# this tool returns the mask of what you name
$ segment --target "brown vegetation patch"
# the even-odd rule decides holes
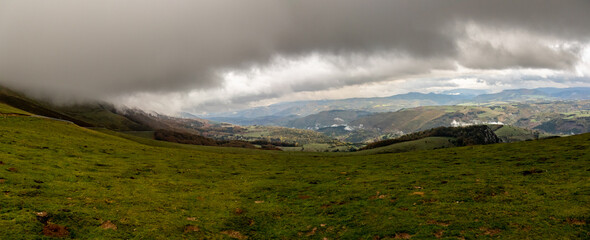
[[[310,196],[306,195],[299,195],[298,198],[303,200],[311,198]]]
[[[412,236],[410,234],[406,233],[396,233],[394,239],[410,239]]]
[[[117,230],[117,226],[109,220],[110,221],[107,221],[101,224],[101,228],[106,230],[107,229]]]
[[[423,192],[414,192],[410,195],[415,195],[424,196],[425,193]]]
[[[335,205],[343,205],[347,203],[343,201],[341,202],[336,202],[332,201],[328,204],[325,204],[320,207],[323,209],[325,209],[331,207]]]
[[[159,129],[154,132],[154,139],[159,140],[178,143],[195,145],[214,146],[229,147],[244,148],[255,149],[256,147],[252,144],[248,142],[244,141],[234,140],[225,141],[217,140],[210,138],[186,132],[180,132],[168,130]],[[270,147],[266,146],[267,147],[263,149],[267,149],[278,150],[274,146]]]
[[[306,234],[306,236],[312,236],[316,234],[318,228],[316,227],[314,227],[311,231]]]
[[[2,184],[6,182],[6,179],[0,178],[0,184]]]
[[[435,232],[434,235],[436,238],[441,238],[443,236],[444,232],[444,230],[439,230]]]
[[[428,199],[426,200],[420,200],[420,202],[424,203],[422,204],[430,203],[434,203],[438,201],[437,199]]]
[[[14,172],[18,172],[18,170],[16,168],[12,167],[11,167],[7,169],[7,171]]]
[[[185,233],[196,232],[200,231],[200,228],[196,226],[191,225],[187,225],[186,227],[185,225],[184,232]]]
[[[481,234],[486,235],[493,236],[498,234],[502,231],[499,229],[494,229],[483,227],[481,227],[478,229],[484,232]]]
[[[228,230],[226,231],[222,231],[221,233],[226,235],[232,238],[242,240],[247,239],[248,237],[241,234],[240,232],[232,230]]]
[[[385,199],[387,196],[388,195],[380,194],[379,190],[377,193],[376,191],[376,195],[372,196],[369,197],[369,200],[381,199]]]
[[[67,227],[55,224],[50,224],[52,223],[45,225],[42,232],[44,234],[43,235],[51,237],[57,237],[64,238],[69,236],[70,234],[68,230],[67,231]]]
[[[387,195],[383,194],[380,193],[382,192],[376,192],[378,193],[373,196],[371,196],[370,195],[369,200],[381,199],[383,199],[387,198]]]
[[[240,215],[244,213],[245,212],[244,210],[240,208],[235,208],[237,209],[234,209],[233,213],[236,215]]]
[[[567,218],[566,220],[568,224],[577,225],[586,225],[586,222],[584,220],[580,220],[572,218]]]
[[[429,220],[428,219],[427,224],[434,225],[444,226],[445,227],[450,225],[449,223],[436,221],[437,220]]]

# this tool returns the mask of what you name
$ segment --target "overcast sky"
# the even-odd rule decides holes
[[[511,88],[590,86],[590,0],[553,0],[469,0],[423,0],[159,0],[0,0],[0,84],[40,97],[63,103],[99,100],[171,114],[185,111],[199,114],[297,100],[385,96],[413,91],[427,92],[461,88],[487,89],[493,91]]]

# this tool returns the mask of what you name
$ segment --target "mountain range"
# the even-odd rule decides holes
[[[201,118],[240,125],[268,125],[291,126],[290,122],[296,119],[325,111],[338,110],[347,110],[362,111],[374,113],[383,112],[393,112],[401,109],[425,106],[459,105],[463,104],[468,105],[495,104],[517,102],[530,102],[590,99],[590,87],[577,87],[575,88],[547,88],[506,90],[497,93],[487,94],[483,90],[467,89],[458,89],[446,91],[439,93],[420,93],[414,92],[386,97],[368,98],[355,98],[335,100],[325,100],[303,101],[279,103],[262,107],[257,107],[238,111],[217,113],[200,116]]]

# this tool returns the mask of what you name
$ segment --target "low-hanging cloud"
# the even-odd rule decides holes
[[[242,1],[234,0],[56,0],[48,1],[26,0],[0,0],[0,83],[38,96],[60,101],[106,99],[117,99],[136,94],[160,94],[196,92],[227,88],[226,73],[231,71],[248,72],[255,68],[274,64],[276,59],[298,59],[318,55],[331,64],[330,72],[311,76],[303,74],[298,78],[274,79],[270,88],[227,96],[228,103],[258,100],[292,92],[323,90],[390,79],[401,76],[426,73],[439,69],[448,70],[458,65],[479,69],[538,68],[562,70],[574,69],[579,61],[580,45],[590,40],[590,0],[475,1],[365,0],[309,0],[287,1],[265,0]],[[358,59],[381,59],[377,65],[358,64]],[[350,70],[356,65],[362,65],[357,72]],[[486,38],[489,33],[496,39]],[[383,55],[392,57],[383,60]]]

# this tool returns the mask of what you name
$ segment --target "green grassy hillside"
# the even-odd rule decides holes
[[[31,114],[25,111],[18,109],[6,104],[0,102],[0,115],[31,115]]]
[[[551,135],[537,131],[521,128],[516,127],[508,125],[494,125],[496,126],[491,126],[497,136],[504,142],[514,142],[530,140],[534,140],[536,139],[550,136]]]
[[[24,110],[30,113],[73,122],[81,126],[90,127],[104,127],[115,130],[122,131],[131,131],[138,130],[142,131],[149,130],[149,128],[133,121],[119,114],[115,113],[114,107],[109,104],[97,104],[99,103],[65,106],[59,106],[46,102],[30,98],[21,93],[16,92],[4,87],[0,86],[0,103],[20,109]]]
[[[382,147],[375,148],[362,151],[355,153],[361,155],[374,154],[393,153],[408,152],[413,151],[426,150],[430,150],[442,148],[446,148],[455,147],[455,144],[453,144],[455,138],[447,137],[427,137],[421,139],[410,141],[398,143]]]
[[[358,156],[344,153],[302,153],[191,146],[163,142],[106,131],[110,134],[85,129],[69,123],[29,117],[6,116],[0,120],[0,236],[4,239],[44,239],[46,234],[60,234],[77,239],[377,239],[395,238],[430,239],[438,237],[452,239],[494,238],[513,239],[582,239],[590,237],[590,134],[536,141],[388,154]]]

